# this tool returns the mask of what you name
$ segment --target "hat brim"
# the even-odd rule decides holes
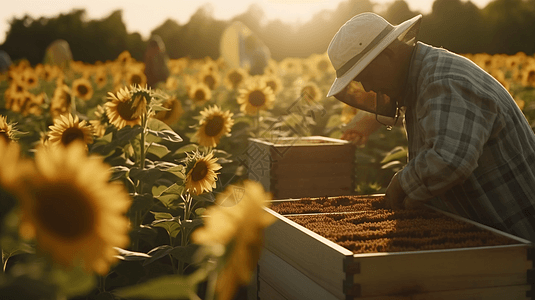
[[[342,91],[359,73],[389,45],[396,39],[404,34],[403,38],[414,38],[412,37],[406,36],[412,27],[417,24],[422,17],[422,15],[418,15],[394,27],[392,31],[365,55],[342,76],[335,79],[327,95],[328,98]]]

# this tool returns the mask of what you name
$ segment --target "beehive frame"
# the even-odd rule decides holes
[[[265,243],[262,256],[259,261],[256,281],[258,299],[342,299],[384,300],[427,299],[531,299],[533,258],[531,242],[464,218],[430,207],[448,216],[517,241],[511,245],[388,253],[376,253],[356,254],[296,223],[270,209],[265,209],[279,220],[266,230]],[[298,199],[286,199],[290,201]]]

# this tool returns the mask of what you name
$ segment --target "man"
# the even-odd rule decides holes
[[[409,149],[408,163],[404,169],[395,174],[386,190],[386,203],[389,208],[396,209],[427,203],[529,240],[535,240],[535,136],[525,117],[506,89],[491,76],[468,59],[440,48],[436,48],[416,41],[421,15],[394,26],[374,13],[363,13],[354,17],[343,25],[332,39],[328,49],[328,54],[337,76],[328,94],[350,105],[374,113],[377,121],[388,126],[395,124],[399,116],[403,114]],[[378,94],[374,101],[365,104],[352,92],[355,82],[360,82],[366,91],[373,91]]]

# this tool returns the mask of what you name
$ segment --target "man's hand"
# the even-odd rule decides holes
[[[386,208],[396,210],[404,208],[404,202],[406,195],[399,182],[398,176],[399,172],[392,177],[391,181],[386,190],[385,196]]]
[[[381,124],[377,122],[374,115],[365,111],[359,110],[350,122],[344,127],[345,129],[342,135],[341,139],[347,140],[357,145],[364,145],[368,140],[369,136],[380,128]]]

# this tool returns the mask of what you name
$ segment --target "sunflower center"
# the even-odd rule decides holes
[[[85,96],[88,92],[89,91],[87,87],[84,85],[78,85],[77,88],[78,93],[83,96]]]
[[[11,141],[11,139],[8,133],[7,132],[2,130],[1,132],[0,130],[0,139],[5,140],[3,141],[7,142]]]
[[[132,105],[130,101],[125,101],[127,102],[122,102],[118,103],[117,107],[117,111],[120,116],[125,120],[130,121],[135,120],[137,119],[136,112],[136,107],[132,107]]]
[[[62,183],[48,185],[36,191],[36,206],[35,211],[37,220],[39,221],[40,225],[56,235],[66,239],[74,240],[84,236],[94,228],[95,216],[95,211],[91,205],[87,195],[71,184]]]
[[[135,74],[131,76],[131,83],[133,84],[137,84],[141,85],[142,81],[141,76],[137,75],[139,74]]]
[[[312,99],[314,99],[316,95],[316,94],[313,88],[309,86],[307,86],[303,88],[302,93],[303,95],[307,96]]]
[[[329,62],[325,60],[321,60],[317,65],[318,70],[322,71],[326,71],[329,67]]]
[[[206,122],[205,129],[205,134],[208,136],[212,137],[216,136],[222,131],[224,123],[224,120],[222,116],[218,115],[214,116]]]
[[[80,128],[72,127],[68,127],[63,133],[61,137],[61,143],[66,146],[75,140],[80,140],[84,141],[84,133]]]
[[[215,83],[215,79],[212,75],[208,75],[204,77],[204,80],[203,80],[206,85],[212,90],[214,89]]]
[[[535,71],[530,71],[527,77],[528,82],[535,82]]]
[[[234,88],[238,86],[243,79],[243,77],[239,72],[233,71],[235,72],[230,73],[228,77],[230,82],[231,82]]]
[[[199,89],[195,91],[194,98],[197,101],[201,101],[205,100],[206,96],[205,92],[201,89]]]
[[[31,86],[35,81],[34,78],[29,78],[28,81],[28,82]]]
[[[199,181],[205,178],[208,172],[208,167],[205,161],[198,161],[193,168],[191,175],[192,180],[195,181]]]
[[[266,82],[266,85],[272,89],[272,91],[275,91],[277,87],[277,85],[275,81],[274,80],[270,80]]]
[[[262,91],[256,90],[254,91],[252,91],[249,95],[249,102],[252,106],[259,107],[263,106],[266,101],[266,97]]]

